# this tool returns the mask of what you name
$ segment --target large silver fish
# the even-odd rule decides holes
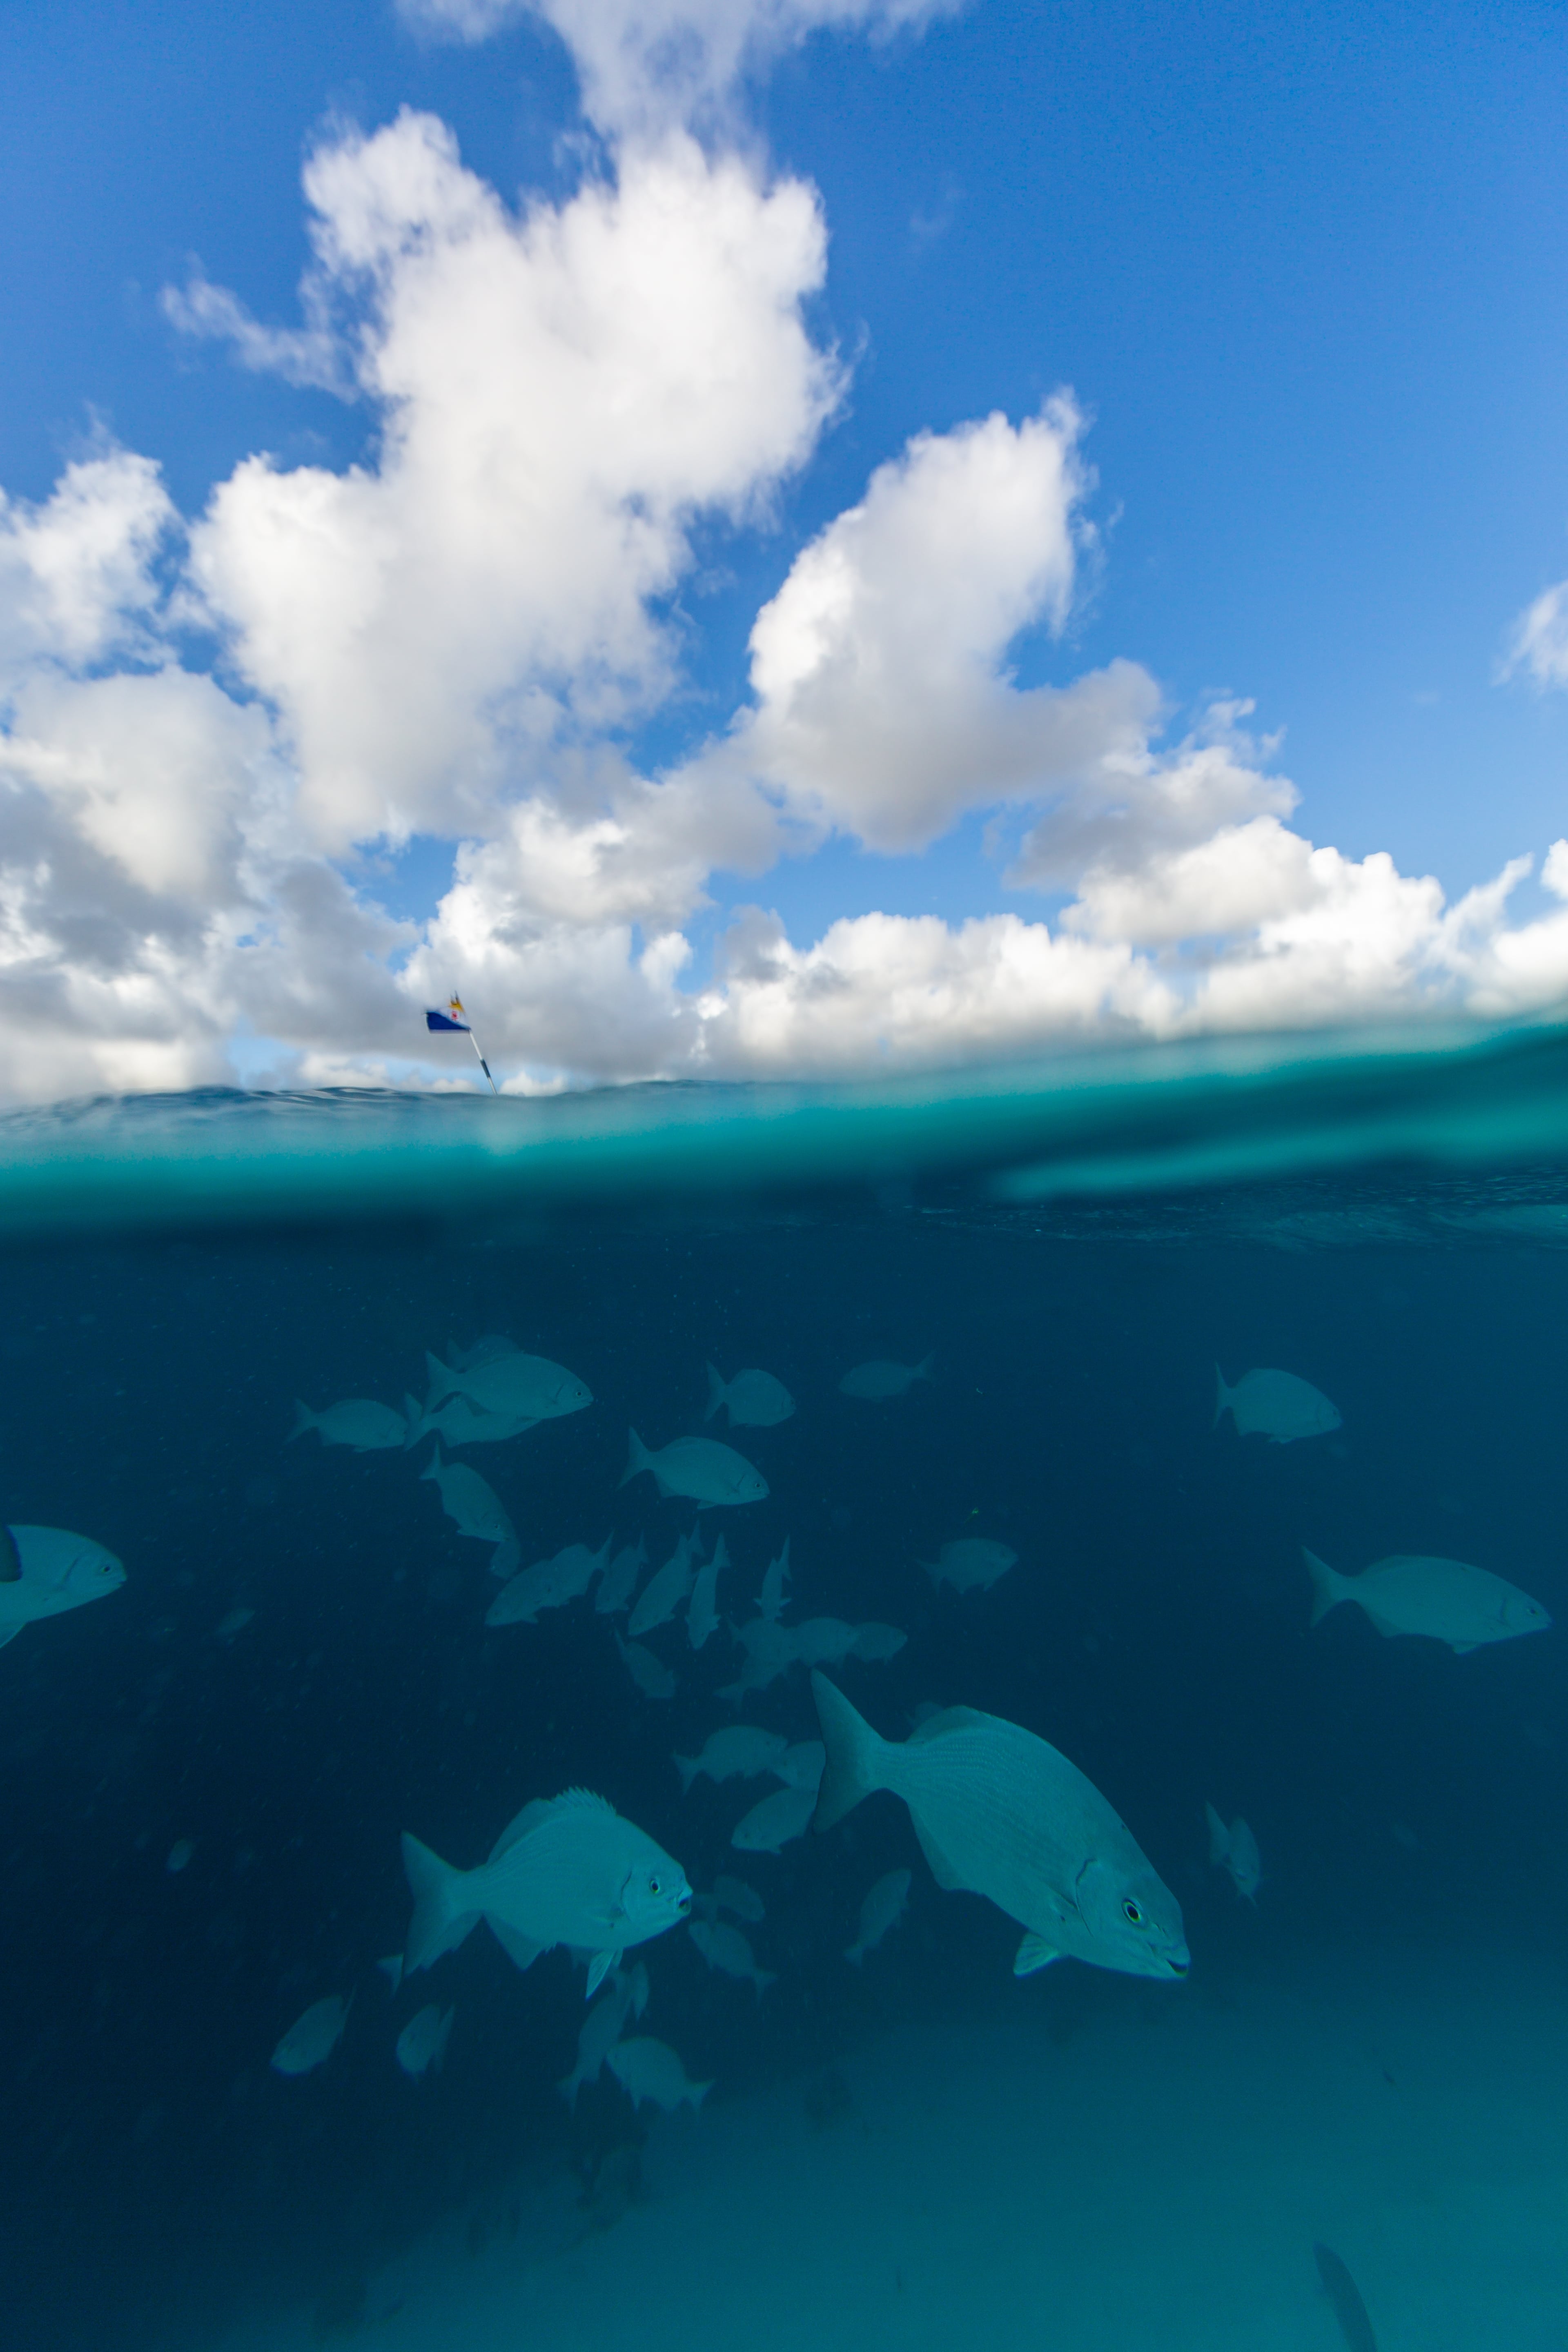
[[[476,1366],[456,1370],[430,1353],[426,1356],[429,1381],[426,1400],[427,1413],[456,1391],[484,1412],[537,1421],[563,1416],[584,1409],[593,1402],[592,1393],[577,1376],[551,1360],[514,1351]]]
[[[696,1500],[700,1507],[743,1505],[767,1498],[769,1487],[760,1473],[735,1450],[716,1440],[696,1437],[678,1438],[660,1449],[647,1449],[635,1430],[629,1432],[628,1464],[620,1482],[623,1486],[645,1470],[653,1473],[662,1496],[678,1495]]]
[[[1542,1604],[1512,1583],[1474,1565],[1439,1557],[1395,1556],[1380,1560],[1352,1578],[1339,1574],[1304,1548],[1303,1554],[1313,1586],[1312,1625],[1342,1602],[1356,1602],[1384,1636],[1423,1635],[1444,1643],[1460,1655],[1482,1645],[1550,1629],[1552,1618]]]
[[[541,1952],[563,1943],[592,1956],[587,1986],[590,1997],[626,1949],[665,1932],[688,1916],[692,1894],[683,1870],[644,1832],[599,1796],[577,1788],[552,1800],[533,1800],[503,1831],[485,1864],[467,1872],[453,1868],[406,1832],[402,1839],[403,1858],[415,1905],[405,1948],[405,1970],[420,1969],[461,1943],[481,1918],[486,1920],[519,1969],[527,1969]]]
[[[827,1830],[875,1790],[889,1790],[906,1802],[923,1853],[940,1886],[980,1893],[1026,1929],[1015,1960],[1015,1974],[1027,1974],[1060,1958],[1074,1958],[1108,1969],[1169,1979],[1185,1977],[1190,1963],[1179,1906],[1112,1808],[1076,1766],[1036,1735],[1000,1718],[961,1706],[931,1717],[904,1744],[881,1739],[820,1671],[811,1677],[828,1759],[815,1814],[817,1830]]]
[[[0,1527],[0,1646],[11,1642],[27,1623],[89,1603],[120,1589],[127,1576],[121,1561],[93,1539],[62,1529],[25,1525]]]

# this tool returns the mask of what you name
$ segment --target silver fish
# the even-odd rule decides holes
[[[935,1356],[929,1354],[914,1367],[889,1360],[871,1360],[849,1370],[838,1382],[839,1392],[863,1402],[886,1402],[904,1395],[919,1381],[930,1379]]]
[[[453,1394],[434,1410],[427,1410],[410,1395],[404,1398],[410,1447],[434,1433],[450,1450],[468,1445],[505,1442],[531,1430],[539,1424],[532,1416],[487,1412],[475,1406],[465,1395]]]
[[[435,1482],[446,1514],[463,1535],[498,1546],[517,1546],[516,1529],[499,1496],[480,1475],[466,1465],[445,1463],[438,1440],[430,1462],[420,1474],[421,1482]]]
[[[1342,1413],[1324,1394],[1298,1376],[1276,1370],[1251,1370],[1229,1388],[1216,1365],[1216,1400],[1214,1427],[1228,1410],[1239,1434],[1262,1433],[1273,1444],[1285,1444],[1331,1433],[1342,1425]]]
[[[272,2070],[288,2076],[300,2076],[325,2063],[343,2033],[353,1996],[332,1995],[312,2003],[279,2039],[269,2062]]]
[[[674,1757],[674,1760],[680,1774],[683,1790],[689,1790],[693,1780],[703,1775],[719,1783],[734,1777],[751,1777],[770,1769],[784,1756],[786,1743],[783,1735],[757,1727],[738,1724],[711,1733],[697,1758]]]
[[[766,1916],[763,1900],[749,1885],[731,1876],[721,1874],[715,1879],[712,1892],[715,1904],[751,1924],[759,1924]]]
[[[647,1557],[646,1544],[640,1537],[636,1546],[626,1546],[614,1556],[600,1580],[595,1601],[595,1613],[615,1614],[628,1607]]]
[[[898,1628],[873,1621],[856,1627],[849,1654],[863,1662],[885,1662],[899,1654],[907,1643],[908,1636]]]
[[[1213,1804],[1206,1804],[1205,1817],[1209,1833],[1209,1856],[1211,1864],[1227,1870],[1238,1895],[1254,1903],[1261,1878],[1260,1857],[1256,1837],[1246,1821],[1239,1817],[1228,1827]]]
[[[418,2079],[429,2070],[440,2072],[456,2012],[451,2005],[443,2011],[437,2004],[429,2004],[417,2011],[399,2034],[395,2049],[397,2064],[410,2078]]]
[[[584,1595],[594,1575],[609,1561],[608,1538],[596,1554],[581,1544],[567,1546],[551,1559],[537,1562],[510,1580],[491,1604],[484,1622],[490,1626],[535,1622],[541,1612],[564,1606]]]
[[[126,1581],[126,1570],[119,1559],[93,1539],[62,1529],[20,1524],[0,1528],[0,1646],[15,1639],[26,1624],[83,1606],[118,1591]]]
[[[785,1604],[785,1593],[790,1576],[790,1539],[786,1537],[781,1553],[770,1562],[765,1571],[758,1605],[760,1616],[767,1620],[777,1621]]]
[[[606,2063],[637,2108],[648,2101],[671,2113],[684,2102],[698,2111],[712,2085],[711,2080],[695,2083],[688,2078],[679,2055],[667,2045],[648,2036],[619,2042],[606,2054]]]
[[[934,1584],[949,1583],[959,1592],[989,1588],[1016,1563],[1018,1556],[1014,1549],[994,1539],[981,1538],[962,1538],[942,1545],[935,1562],[921,1561]]]
[[[868,1952],[875,1948],[902,1916],[907,1906],[912,1874],[907,1867],[890,1871],[874,1884],[862,1901],[857,1940],[846,1949],[845,1958],[858,1967]]]
[[[285,1442],[292,1442],[311,1430],[317,1431],[324,1446],[344,1446],[358,1451],[403,1449],[408,1442],[408,1425],[404,1416],[392,1408],[371,1400],[353,1399],[337,1402],[316,1413],[297,1399],[295,1407],[296,1420]]]
[[[811,1822],[817,1800],[813,1790],[785,1787],[763,1799],[744,1816],[732,1832],[731,1843],[739,1851],[777,1853],[783,1844],[801,1836]]]
[[[1026,1929],[1014,1966],[1020,1976],[1068,1956],[1122,1972],[1168,1979],[1184,1977],[1190,1965],[1179,1906],[1110,1806],[1076,1766],[1036,1735],[1002,1719],[960,1706],[932,1717],[904,1744],[881,1739],[823,1674],[812,1677],[828,1760],[816,1810],[816,1827],[826,1831],[876,1790],[889,1789],[905,1801],[926,1858],[940,1886],[981,1893]]]
[[[1356,1602],[1384,1636],[1424,1635],[1446,1643],[1459,1655],[1489,1643],[1549,1630],[1553,1621],[1542,1605],[1519,1588],[1490,1572],[1464,1562],[1436,1557],[1395,1556],[1378,1561],[1353,1578],[1336,1573],[1312,1553],[1303,1549],[1313,1588],[1312,1625],[1342,1602]]]
[[[646,1470],[653,1475],[662,1496],[677,1495],[696,1500],[700,1507],[743,1505],[765,1499],[770,1489],[760,1473],[735,1450],[715,1440],[698,1437],[679,1438],[660,1449],[649,1450],[634,1429],[629,1432],[628,1460],[621,1486]]]
[[[517,1351],[510,1351],[480,1365],[456,1370],[427,1352],[427,1411],[456,1391],[483,1412],[539,1421],[564,1416],[584,1409],[593,1402],[592,1393],[579,1378],[557,1363]]]
[[[584,2083],[597,2080],[606,2055],[622,2035],[627,2018],[634,2013],[640,2019],[647,2003],[649,1987],[646,1969],[640,1962],[632,1971],[616,1970],[609,1986],[589,2010],[579,2032],[576,2061],[571,2073],[556,2085],[574,2111],[578,2092]]]
[[[727,1411],[730,1426],[773,1426],[794,1415],[796,1402],[782,1382],[763,1370],[743,1370],[727,1383],[710,1362],[706,1367],[709,1394],[703,1419],[709,1420],[721,1408]]]
[[[728,1565],[728,1554],[724,1538],[721,1535],[717,1540],[712,1557],[698,1570],[687,1617],[688,1636],[692,1649],[700,1650],[720,1623],[716,1602],[717,1580],[723,1568]]]
[[[646,1696],[657,1700],[667,1700],[674,1697],[678,1686],[675,1675],[653,1652],[641,1643],[622,1641],[617,1633],[616,1643],[621,1656],[638,1688]]]
[[[628,1622],[628,1632],[634,1639],[668,1621],[689,1594],[695,1572],[692,1541],[684,1534],[679,1538],[671,1556],[652,1577],[638,1600]]]
[[[588,1985],[590,1998],[625,1949],[663,1933],[689,1915],[691,1891],[681,1867],[637,1826],[617,1814],[605,1799],[581,1789],[529,1803],[500,1834],[486,1864],[468,1872],[453,1868],[406,1832],[402,1841],[405,1867],[416,1903],[405,1953],[407,1970],[421,1969],[460,1943],[483,1917],[518,1967],[525,1969],[541,1952],[563,1943],[591,1955]]]
[[[761,1969],[757,1964],[747,1938],[739,1929],[722,1922],[698,1918],[688,1921],[688,1933],[710,1969],[751,1982],[759,2000],[768,1986],[777,1980],[777,1973]]]
[[[826,1765],[826,1749],[822,1741],[805,1741],[791,1747],[772,1763],[771,1769],[788,1788],[809,1790],[815,1798]]]

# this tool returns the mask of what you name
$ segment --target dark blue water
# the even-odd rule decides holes
[[[123,1591],[24,1633],[1,1652],[0,2313],[18,2347],[599,2342],[607,2306],[655,2344],[721,2325],[771,2344],[833,2340],[807,2289],[727,2236],[734,2296],[700,2236],[708,2148],[724,2147],[723,2191],[772,2214],[832,2163],[891,2184],[904,2158],[879,2082],[930,2063],[923,2114],[1035,2068],[1085,2207],[1058,2255],[1077,2345],[1121,2347],[1134,2319],[1085,2237],[1101,2219],[1131,2273],[1165,2259],[1123,2213],[1091,2086],[1156,2117],[1189,2079],[1253,2084],[1257,2164],[1290,2161],[1267,2192],[1279,2247],[1239,2233],[1214,2286],[1171,2275],[1170,2345],[1340,2341],[1310,2252],[1326,2236],[1355,2272],[1386,2346],[1479,2343],[1465,2282],[1523,2352],[1568,2340],[1555,2274],[1505,2321],[1494,2299],[1536,2243],[1510,2167],[1554,2145],[1568,1923],[1564,1473],[1568,1402],[1568,1160],[1559,1148],[1563,1043],[1550,1035],[1422,1054],[1129,1069],[882,1098],[647,1096],[582,1106],[161,1104],[13,1122],[0,1174],[0,1517],[91,1535],[127,1564]],[[679,1622],[648,1638],[679,1677],[673,1701],[642,1698],[590,1603],[492,1630],[485,1549],[455,1532],[413,1454],[286,1444],[294,1402],[423,1392],[426,1351],[500,1332],[586,1380],[593,1409],[463,1455],[509,1506],[525,1559],[644,1533],[656,1566],[696,1512],[621,1475],[630,1426],[654,1444],[701,1427],[705,1361],[773,1370],[799,1400],[795,1419],[731,1433],[772,1493],[721,1517],[732,1560],[720,1605],[742,1619],[786,1535],[795,1571],[789,1614],[890,1622],[908,1646],[835,1677],[889,1737],[926,1701],[981,1707],[1047,1737],[1104,1790],[1184,1907],[1193,1976],[1171,1987],[1066,1964],[1015,1981],[1016,1925],[974,1895],[939,1894],[890,1797],[772,1857],[735,1854],[729,1831],[770,1782],[681,1785],[670,1761],[732,1717],[714,1695],[740,1663],[727,1633],[693,1656]],[[766,1999],[707,1969],[682,1932],[647,1946],[652,2032],[715,2088],[700,2117],[633,2111],[607,2075],[565,2110],[584,1981],[561,1951],[520,1976],[485,1930],[395,1997],[375,1968],[407,1927],[399,1833],[474,1864],[525,1800],[581,1783],[604,1792],[706,1885],[731,1869],[763,1893]],[[1432,1640],[1384,1640],[1350,1608],[1310,1633],[1303,1543],[1346,1571],[1397,1552],[1483,1564],[1543,1601],[1559,1629],[1459,1657]],[[1283,1447],[1212,1429],[1215,1363],[1289,1368],[1340,1406],[1338,1433]],[[907,2308],[914,2251],[825,2298],[847,2343],[933,2341],[942,2279]],[[1449,2063],[1468,2018],[1512,2120],[1489,2171]],[[268,2058],[308,2002],[353,1993],[344,2040],[320,2071],[286,2080]],[[1019,1563],[988,1592],[935,1588],[916,1563],[966,1531],[1005,1539]],[[1253,1823],[1266,1874],[1255,1912],[1206,1859],[1205,1801]],[[1183,2158],[1185,2242],[1225,2247],[1234,2217],[1195,2122]],[[863,1969],[843,1963],[864,1889],[901,1864],[914,1871],[910,1914]],[[991,2337],[974,2253],[940,2197],[910,2228]],[[458,2010],[445,2072],[416,2084],[392,2061],[396,2032],[430,1998]],[[690,2244],[688,2305],[640,2315],[638,2233]],[[848,1365],[934,1352],[932,1378],[879,1407],[837,1391]],[[1338,2119],[1289,2120],[1328,2048],[1367,2068]],[[1468,2197],[1439,2296],[1402,2215],[1449,2210]],[[746,1709],[795,1740],[816,1736],[806,1676],[795,1669]],[[1403,1987],[1428,2021],[1394,2061]]]

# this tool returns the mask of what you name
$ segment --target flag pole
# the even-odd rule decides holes
[[[427,1009],[426,1015],[427,1030],[434,1032],[457,1032],[469,1035],[481,1068],[491,1087],[492,1095],[499,1096],[499,1089],[479,1041],[465,1015],[460,999],[454,995],[448,1002],[448,1007],[446,1013]]]
[[[479,1042],[465,1017],[464,1025],[466,1026],[481,1068],[490,1085],[493,1095],[500,1095],[487,1060],[480,1050]],[[462,1015],[464,1011],[459,999],[455,996],[450,1000],[450,1009],[456,1014]]]

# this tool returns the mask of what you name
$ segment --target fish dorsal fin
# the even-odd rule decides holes
[[[563,1791],[552,1801],[552,1810],[561,1811],[574,1810],[593,1810],[613,1817],[615,1810],[607,1799],[584,1788],[574,1787]]]
[[[0,1582],[13,1583],[22,1580],[23,1572],[19,1547],[12,1528],[7,1525],[0,1524]]]
[[[502,1831],[489,1857],[491,1865],[555,1811],[556,1801],[539,1799],[530,1801]]]
[[[911,1811],[911,1818],[921,1847],[939,1887],[945,1891],[963,1891],[964,1883],[956,1873],[919,1817]]]
[[[965,1728],[975,1728],[987,1725],[995,1719],[980,1711],[961,1706],[945,1709],[925,1720],[910,1736],[908,1745],[924,1744],[945,1734]]]

